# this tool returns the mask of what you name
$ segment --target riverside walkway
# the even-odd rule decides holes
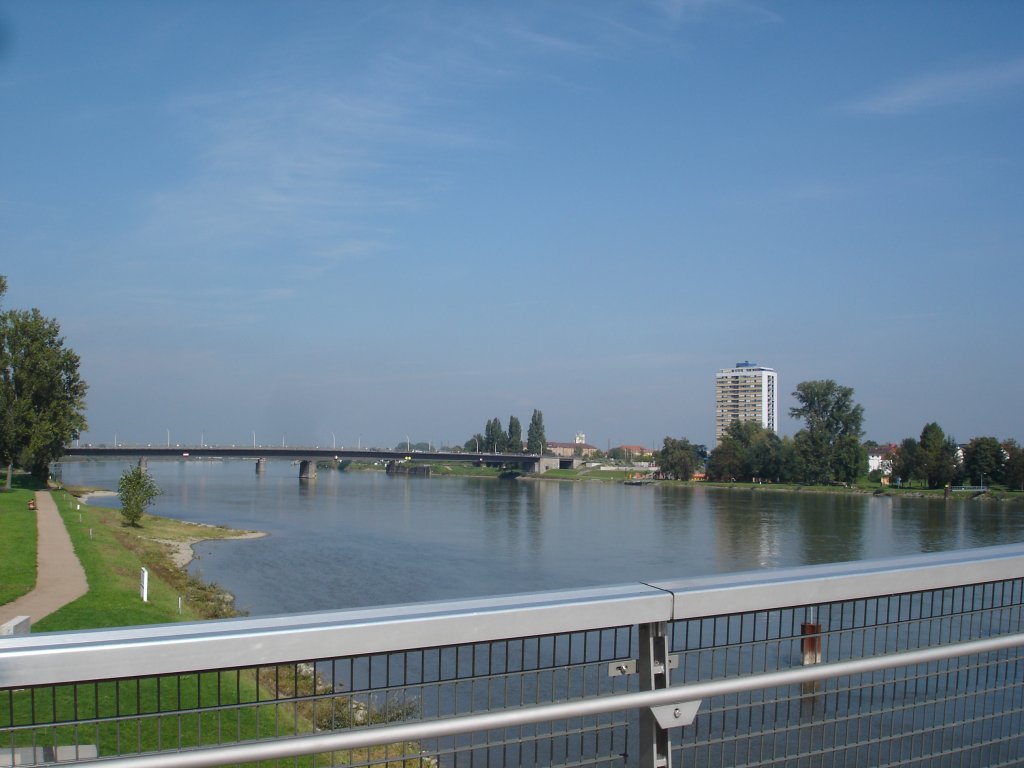
[[[37,575],[35,588],[25,595],[0,607],[0,625],[19,616],[29,616],[33,624],[87,593],[88,586],[84,570],[74,551],[70,538],[50,492],[40,491],[35,494],[38,532],[37,547]]]

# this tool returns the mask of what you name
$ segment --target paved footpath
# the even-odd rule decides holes
[[[0,606],[0,625],[18,616],[29,616],[33,624],[89,591],[85,573],[73,549],[69,535],[50,492],[41,491],[36,493],[38,535],[37,580],[34,590],[14,601]]]

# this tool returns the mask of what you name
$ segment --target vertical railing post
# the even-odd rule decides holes
[[[638,671],[641,691],[655,690],[670,687],[669,673],[667,624],[663,622],[639,624],[639,650]],[[671,768],[671,746],[668,730],[660,726],[651,708],[642,708],[639,714],[640,740],[640,768]]]

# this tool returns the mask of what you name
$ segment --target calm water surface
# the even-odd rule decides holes
[[[190,570],[233,591],[240,607],[258,615],[654,580],[772,567],[863,559],[1024,541],[1024,508],[999,503],[735,491],[713,489],[547,481],[392,477],[380,472],[340,472],[322,469],[315,483],[301,483],[291,462],[269,462],[266,474],[256,475],[252,461],[149,461],[149,471],[164,492],[150,509],[153,513],[179,519],[267,532],[263,539],[200,543]],[[64,483],[114,489],[127,461],[66,462],[60,467]],[[93,500],[93,504],[119,505],[116,496]]]

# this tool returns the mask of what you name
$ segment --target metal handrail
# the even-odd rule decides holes
[[[1024,632],[996,637],[848,661],[830,663],[649,691],[610,695],[583,700],[556,703],[397,725],[389,725],[358,730],[173,752],[84,761],[79,764],[120,768],[203,768],[234,763],[285,758],[414,741],[643,708],[698,702],[706,698],[837,678],[997,651],[1024,646]]]
[[[0,639],[0,688],[80,682],[86,669],[90,680],[195,672],[198,658],[206,669],[235,668],[288,663],[326,657],[379,653],[661,622],[752,610],[767,610],[1009,579],[1024,576],[1024,544],[856,562],[719,575],[692,579],[301,614],[45,634]]]

